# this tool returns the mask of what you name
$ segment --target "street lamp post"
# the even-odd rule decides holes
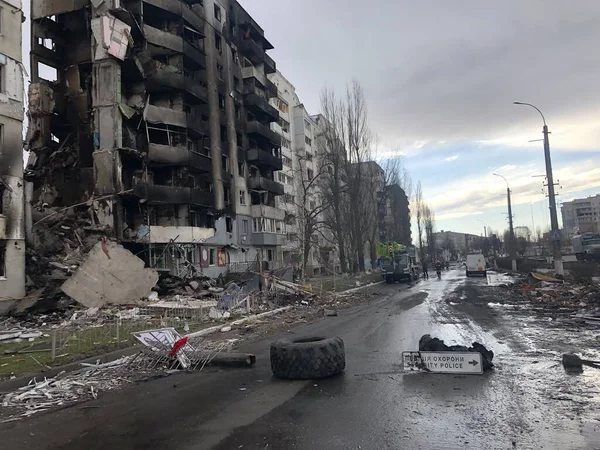
[[[486,224],[480,219],[478,219],[476,220],[483,224],[484,230],[484,237],[487,238],[487,229]]]
[[[548,129],[544,116],[540,110],[535,106],[529,103],[517,102],[512,102],[515,104],[529,106],[538,111],[543,120],[543,131],[544,151],[546,170],[546,175],[548,182],[548,186],[549,204],[551,224],[551,233],[550,237],[552,242],[553,255],[555,272],[560,275],[564,275],[564,270],[560,245],[560,234],[558,222],[553,176],[549,144]]]
[[[509,235],[510,243],[509,250],[511,258],[511,266],[513,271],[517,270],[516,258],[515,253],[515,237],[514,233],[513,220],[511,200],[511,195],[509,185],[507,179],[503,176],[494,172],[493,175],[503,178],[506,183],[507,189],[508,216],[509,218]]]

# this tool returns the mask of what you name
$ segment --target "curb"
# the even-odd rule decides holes
[[[293,308],[295,306],[291,305],[262,313],[246,317],[230,322],[211,327],[188,334],[186,337],[191,338],[199,337],[214,333],[214,332],[218,331],[225,326],[230,325],[238,325],[250,320],[252,320],[277,314]]]
[[[345,291],[339,292],[334,292],[334,294],[339,295],[341,295],[353,292],[358,291],[365,288],[375,286],[384,283],[384,280],[372,283],[354,288],[349,289]]]

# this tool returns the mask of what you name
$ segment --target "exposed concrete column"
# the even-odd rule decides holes
[[[96,196],[113,194],[113,198],[93,202],[93,207],[100,224],[106,226],[115,233],[117,238],[122,238],[122,224],[120,203],[117,195],[120,190],[121,178],[121,162],[118,148],[122,147],[122,118],[119,108],[121,100],[121,68],[120,61],[105,51],[101,42],[97,42],[94,34],[91,39],[93,68],[92,75],[93,141],[94,145],[93,161],[94,173],[94,192]],[[92,18],[92,28],[95,28],[97,22],[103,13],[93,7]]]
[[[232,96],[233,88],[233,68],[235,64],[232,58],[232,54],[228,51],[224,59],[226,64],[226,71],[227,75],[225,81],[227,95],[225,97],[228,141],[229,145],[229,151],[230,173],[233,175],[231,199],[231,203],[234,211],[237,211],[238,199],[238,167],[237,136],[235,122],[235,103]],[[240,78],[240,83],[243,81]]]
[[[222,168],[221,161],[220,115],[217,79],[217,51],[215,45],[215,31],[208,21],[205,25],[205,48],[207,64],[206,72],[207,76],[207,86],[209,107],[210,147],[211,151],[212,167],[213,188],[216,210],[222,210],[225,208],[224,199],[224,191],[221,173]],[[226,45],[223,41],[223,49]]]
[[[26,282],[25,263],[26,250],[25,243],[25,185],[23,177],[23,119],[24,115],[23,100],[23,74],[21,60],[21,13],[16,14],[20,9],[20,2],[12,5],[16,10],[11,12],[11,8],[4,8],[2,15],[2,29],[3,37],[0,43],[0,52],[4,57],[2,96],[0,100],[0,123],[2,127],[2,140],[0,150],[0,221],[0,315],[6,314],[15,304],[14,300],[22,299],[26,293],[25,286]]]

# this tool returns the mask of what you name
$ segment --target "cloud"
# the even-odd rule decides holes
[[[448,157],[444,159],[444,160],[448,162],[452,162],[458,159],[459,157],[459,155],[454,155],[449,157]]]
[[[501,178],[491,176],[491,173],[484,173],[478,176],[465,177],[443,185],[437,189],[433,189],[426,199],[434,211],[438,220],[481,214],[484,210],[506,205],[506,184]],[[554,171],[555,180],[560,182],[559,194],[562,196],[592,188],[600,188],[600,167],[591,160],[586,160],[565,166]],[[543,178],[532,178],[536,171],[536,166],[532,164],[521,166],[502,166],[511,189],[511,198],[513,205],[526,204],[539,201],[543,193]]]
[[[577,0],[577,9],[563,0],[508,0],[497,2],[431,0],[424,2],[409,0],[380,0],[374,9],[370,3],[356,0],[306,0],[302,2],[283,2],[279,0],[245,0],[244,6],[265,30],[267,36],[276,48],[271,52],[281,71],[294,82],[300,98],[310,111],[319,111],[319,88],[326,85],[340,91],[354,77],[365,87],[373,129],[384,139],[401,148],[410,147],[426,142],[492,141],[521,146],[541,135],[541,119],[534,109],[513,105],[513,101],[531,102],[543,111],[552,133],[551,145],[558,150],[595,149],[600,137],[600,92],[597,87],[597,75],[600,71],[600,58],[591,58],[600,40],[600,9],[596,0]],[[306,34],[306,22],[311,22],[311,32]],[[369,20],[355,20],[362,16]]]

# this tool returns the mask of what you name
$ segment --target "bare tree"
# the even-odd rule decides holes
[[[419,181],[416,186],[414,202],[414,209],[416,213],[416,219],[418,238],[419,249],[420,251],[421,261],[425,261],[425,256],[423,244],[424,216],[423,218],[424,206],[423,195],[421,182]]]
[[[312,252],[318,245],[318,239],[321,231],[326,224],[326,220],[324,214],[329,208],[328,197],[319,195],[319,189],[327,173],[329,166],[326,164],[315,164],[308,160],[306,156],[298,151],[298,164],[293,176],[296,187],[295,205],[297,210],[297,222],[299,231],[298,236],[302,255],[301,278],[305,276],[307,266]]]
[[[321,177],[322,198],[330,207],[325,211],[324,218],[332,236],[339,253],[340,267],[342,272],[348,272],[347,246],[348,242],[348,227],[345,221],[347,196],[346,195],[347,186],[345,182],[346,152],[341,135],[343,124],[343,106],[332,91],[325,88],[321,93],[320,99],[323,121],[319,126],[320,134],[317,139],[319,153],[322,165],[326,168],[327,172],[325,176]]]
[[[321,93],[321,107],[326,121],[324,142],[327,147],[325,158],[330,169],[323,190],[325,196],[329,196],[328,202],[331,206],[329,215],[331,231],[337,242],[340,253],[340,262],[343,269],[348,262],[352,272],[365,269],[365,246],[377,218],[373,211],[374,200],[372,187],[375,176],[370,164],[372,137],[368,124],[368,113],[363,90],[358,82],[354,81],[347,89],[343,99],[339,100],[333,92],[326,89]]]
[[[431,209],[428,204],[423,204],[423,220],[427,244],[428,253],[430,257],[436,257],[436,245],[434,237],[435,221],[435,215]]]

